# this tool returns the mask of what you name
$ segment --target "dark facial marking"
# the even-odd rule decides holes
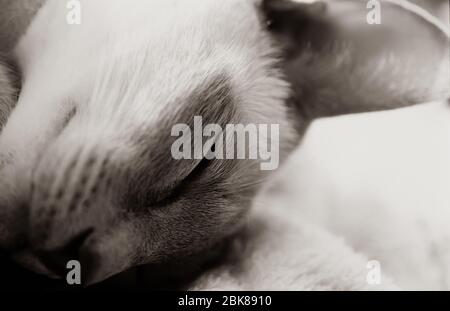
[[[228,77],[224,74],[220,74],[197,87],[187,98],[181,99],[182,103],[172,103],[167,106],[177,105],[182,108],[176,112],[175,118],[171,114],[160,121],[157,132],[154,128],[140,138],[136,145],[142,149],[134,161],[130,161],[134,165],[127,171],[131,173],[128,183],[128,193],[125,205],[131,208],[159,205],[177,197],[182,191],[187,182],[191,181],[205,170],[211,161],[189,160],[173,160],[171,153],[171,146],[176,138],[170,136],[173,125],[181,123],[186,124],[193,130],[194,115],[203,117],[203,124],[218,124],[223,127],[237,117],[235,102]],[[152,187],[155,183],[159,184],[159,188]],[[135,171],[137,166],[140,171]]]

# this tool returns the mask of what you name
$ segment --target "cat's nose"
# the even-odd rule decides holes
[[[37,167],[32,180],[29,219],[29,241],[33,249],[66,255],[74,254],[81,245],[80,241],[85,241],[88,237],[87,232],[103,232],[109,229],[110,222],[114,218],[110,192],[111,188],[108,179],[109,167],[107,153],[81,149],[70,152],[53,152],[50,156],[44,157]]]
[[[53,145],[41,159],[33,173],[28,218],[28,242],[31,250],[49,270],[56,274],[67,273],[67,262],[73,260],[78,260],[81,265],[83,284],[88,284],[104,279],[114,272],[123,270],[133,259],[128,255],[134,250],[128,242],[131,234],[126,225],[127,221],[123,216],[123,210],[117,207],[121,206],[123,196],[121,190],[126,179],[127,167],[114,152],[100,146],[96,140],[91,145],[85,141],[81,144],[66,138]]]
[[[28,243],[33,253],[46,268],[54,274],[63,277],[67,274],[67,262],[74,260],[79,261],[82,266],[83,279],[88,277],[96,268],[96,251],[92,245],[98,235],[110,229],[111,214],[110,203],[105,187],[105,159],[94,154],[80,152],[72,155],[68,154],[55,159],[56,153],[47,159],[43,159],[35,171],[29,204]]]

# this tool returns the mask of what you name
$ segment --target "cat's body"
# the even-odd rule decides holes
[[[259,170],[259,161],[209,161],[176,161],[170,156],[171,128],[176,123],[191,123],[194,116],[201,115],[206,123],[280,124],[280,150],[282,161],[293,150],[310,122],[317,117],[399,107],[448,94],[446,74],[435,76],[437,71],[445,71],[448,34],[422,16],[404,8],[395,1],[387,1],[386,24],[375,28],[366,24],[365,6],[357,1],[330,2],[328,8],[322,5],[296,4],[290,1],[198,0],[107,1],[103,0],[82,0],[82,21],[80,25],[69,25],[66,19],[68,12],[65,1],[49,0],[39,12],[15,52],[22,75],[23,85],[17,106],[11,114],[0,137],[0,246],[11,252],[17,260],[42,273],[59,273],[66,260],[75,257],[82,261],[87,282],[93,283],[133,266],[148,263],[165,263],[202,254],[240,229],[254,197],[268,174]],[[414,29],[418,39],[400,38],[408,28]],[[386,40],[387,52],[380,46],[380,40]],[[417,48],[414,55],[407,54],[413,47]],[[357,19],[344,19],[352,13]]]

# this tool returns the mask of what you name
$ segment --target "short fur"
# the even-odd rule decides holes
[[[5,64],[2,60],[2,56],[0,54],[0,134],[7,120],[7,119],[11,112],[17,100],[17,92],[13,82],[11,70]]]
[[[81,25],[67,25],[65,1],[48,0],[36,17],[15,52],[23,77],[23,86],[19,100],[0,137],[0,157],[8,160],[0,163],[0,209],[5,216],[0,219],[0,244],[20,261],[41,273],[60,273],[67,259],[75,257],[81,259],[86,283],[95,283],[130,267],[147,263],[155,265],[176,262],[201,264],[209,260],[213,249],[240,231],[255,196],[268,175],[258,169],[258,161],[193,161],[178,162],[170,158],[170,126],[180,122],[189,122],[193,115],[201,115],[211,123],[274,123],[280,125],[281,156],[283,161],[299,142],[307,126],[314,118],[338,114],[396,108],[448,95],[448,75],[433,76],[437,70],[447,70],[448,35],[418,13],[407,10],[398,5],[402,1],[385,1],[390,18],[383,27],[371,28],[365,23],[365,6],[354,0],[327,3],[325,7],[283,0],[253,1],[172,0],[126,1],[94,0],[82,1],[83,15]],[[406,42],[401,35],[410,27],[419,38]],[[386,52],[380,44],[366,38],[386,39],[392,49]],[[348,14],[357,17],[357,25],[347,24]],[[418,48],[413,58],[409,55],[411,47]]]

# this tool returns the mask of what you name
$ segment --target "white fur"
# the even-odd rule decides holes
[[[273,60],[265,56],[272,51],[270,41],[257,30],[252,4],[241,0],[213,1],[204,0],[192,1],[159,0],[116,2],[101,0],[83,0],[83,23],[78,26],[70,26],[65,23],[66,4],[58,0],[50,0],[41,11],[16,51],[23,72],[25,83],[18,106],[12,115],[0,139],[0,150],[14,156],[15,164],[1,173],[2,191],[16,192],[21,185],[19,178],[28,178],[27,174],[22,174],[59,130],[64,118],[76,104],[85,126],[81,127],[87,142],[106,142],[110,139],[122,139],[133,128],[156,121],[142,116],[160,116],[164,111],[179,108],[166,106],[194,89],[199,82],[216,72],[209,71],[220,63],[229,74],[238,96],[246,106],[244,113],[260,115],[261,121],[285,124],[286,116],[281,103],[288,95],[288,87],[280,78],[267,78],[267,71]],[[280,203],[266,198],[260,201],[261,209],[256,209],[249,225],[250,233],[261,225],[266,230],[248,240],[236,241],[235,250],[238,260],[206,275],[192,287],[199,289],[371,289],[366,282],[368,257],[358,254],[339,238],[330,234],[321,226],[310,225],[286,212]],[[210,51],[204,37],[223,41],[223,49]],[[383,284],[373,289],[395,289],[387,277]],[[126,90],[120,88],[125,76],[132,87]],[[72,146],[70,141],[60,146],[67,152]],[[229,12],[238,2],[242,9]],[[79,135],[76,122],[71,132]],[[159,42],[149,48],[148,42]],[[232,24],[228,19],[231,15],[235,19]],[[125,46],[114,42],[128,42]],[[207,9],[209,14],[200,14]]]
[[[334,236],[345,239],[347,245],[356,251],[365,254],[369,260],[379,260],[382,270],[404,290],[450,290],[450,230],[448,224],[450,217],[450,198],[447,191],[450,180],[450,111],[447,103],[436,103],[431,105],[423,105],[397,111],[358,115],[322,120],[313,125],[304,142],[303,148],[294,155],[291,162],[280,172],[274,199],[292,218],[302,220],[312,226],[326,230]],[[293,175],[291,171],[302,172]]]
[[[280,131],[288,138],[294,134],[282,103],[288,95],[288,85],[270,68],[275,59],[266,56],[273,52],[270,39],[260,31],[253,1],[230,0],[225,2],[204,0],[187,1],[143,0],[123,1],[91,0],[82,1],[82,25],[70,25],[66,23],[67,10],[64,1],[50,0],[41,9],[17,48],[15,53],[22,71],[24,83],[17,107],[10,117],[0,139],[1,152],[13,155],[14,164],[2,171],[1,181],[4,198],[18,193],[28,175],[16,173],[29,171],[28,167],[58,134],[71,110],[76,107],[78,116],[55,145],[66,154],[81,144],[97,144],[101,146],[112,140],[125,140],[143,126],[150,127],[164,115],[172,116],[182,105],[182,100],[200,84],[208,80],[212,76],[223,72],[229,76],[244,119],[251,113],[253,122],[280,124]],[[127,145],[123,144],[123,150],[117,150],[117,154],[126,154]],[[234,23],[228,22],[232,16]]]
[[[292,212],[285,204],[282,197],[269,193],[261,197],[258,204],[249,220],[248,230],[250,235],[235,241],[231,250],[229,262],[221,267],[206,274],[192,285],[191,290],[345,290],[394,290],[398,289],[387,275],[381,275],[381,284],[368,284],[367,279],[369,271],[367,267],[369,259],[365,256],[354,251],[341,237],[331,234],[325,228],[307,223],[311,221]]]
[[[448,224],[450,217],[448,186],[450,182],[450,122],[450,111],[445,103],[436,103],[398,111],[367,114],[322,120],[313,126],[305,140],[303,147],[279,173],[278,177],[261,196],[249,222],[250,238],[236,241],[229,264],[204,276],[193,285],[192,289],[235,290],[388,290],[396,289],[415,290],[450,290],[450,230]],[[380,285],[369,285],[366,281],[368,260],[379,260],[383,275]]]

